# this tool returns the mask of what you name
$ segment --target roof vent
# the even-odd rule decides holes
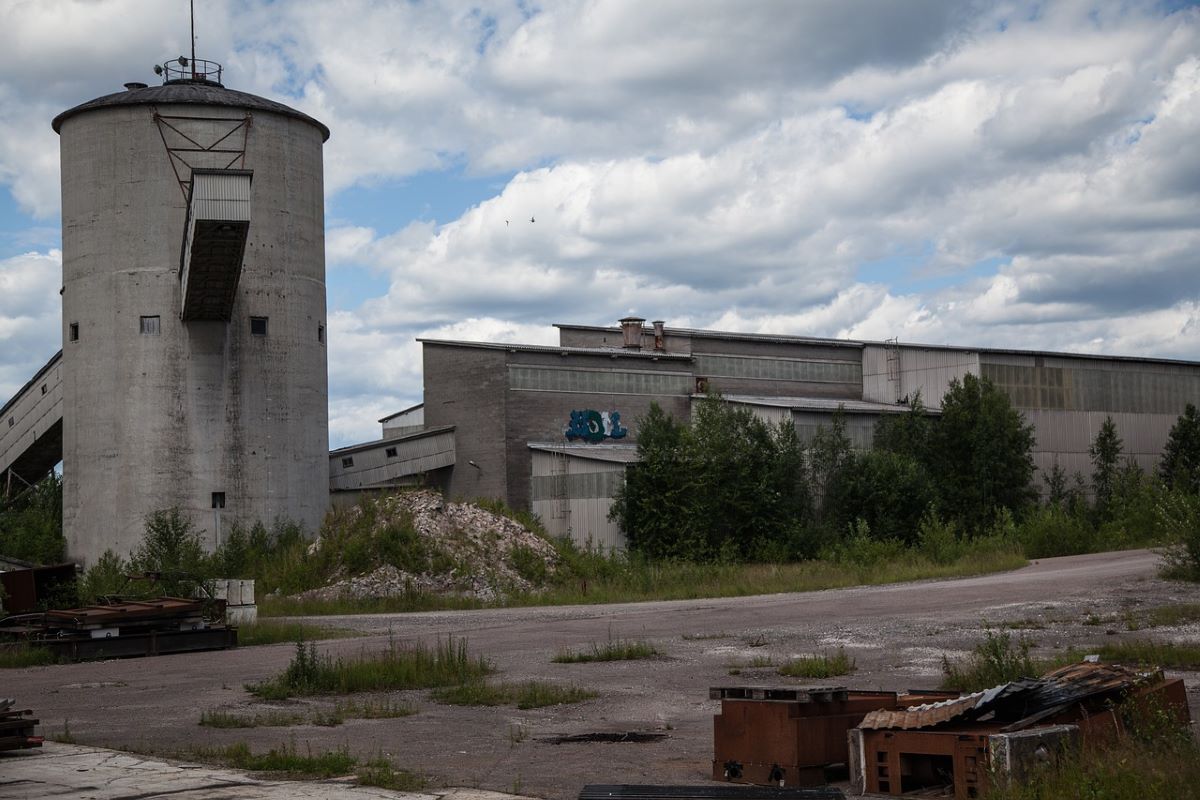
[[[654,333],[654,351],[665,351],[665,322],[661,320],[651,322]]]
[[[141,82],[127,82],[123,84],[126,90],[131,91],[148,88],[148,84]]]
[[[623,347],[630,349],[641,349],[642,326],[645,320],[639,317],[630,316],[619,320],[623,335]]]

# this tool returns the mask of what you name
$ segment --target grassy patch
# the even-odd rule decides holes
[[[217,710],[202,712],[199,725],[220,729],[240,729],[262,727],[287,727],[297,725],[308,724],[309,716],[303,712],[275,711],[251,714],[239,714],[231,712]]]
[[[531,681],[523,683],[493,683],[476,682],[433,690],[433,697],[437,701],[453,705],[478,705],[487,706],[516,705],[520,710],[583,702],[598,696],[595,692],[575,687],[566,687],[544,682]]]
[[[963,577],[1016,569],[1028,563],[1018,547],[972,549],[949,563],[938,563],[915,551],[906,551],[893,560],[867,565],[818,560],[781,564],[740,564],[660,562],[627,555],[609,557],[569,550],[569,546],[560,543],[560,553],[570,567],[541,592],[511,595],[489,604],[473,598],[413,592],[391,598],[314,600],[266,597],[259,606],[260,615],[315,615],[396,612],[527,606],[618,603],[660,600],[712,598],[813,591],[861,585],[873,585],[928,579]]]
[[[714,632],[710,633],[700,632],[694,633],[686,633],[681,635],[681,638],[686,641],[701,641],[731,638],[731,634],[724,632]]]
[[[790,660],[778,668],[778,673],[783,676],[816,679],[820,679],[849,674],[856,670],[855,660],[847,655],[844,648],[840,647],[835,652],[801,657]]]
[[[1164,726],[1148,735],[1141,731],[1132,736],[1125,736],[1107,745],[1065,754],[1058,764],[1034,773],[1020,783],[1000,781],[986,795],[992,800],[1058,800],[1062,798],[1102,798],[1106,800],[1175,800],[1195,797],[1200,783],[1200,747],[1184,727]]]
[[[1014,642],[1011,636],[1006,632],[987,631],[985,640],[976,646],[969,657],[962,661],[952,662],[944,656],[942,689],[970,692],[982,690],[1023,677],[1037,677],[1043,673],[1045,665],[1036,662],[1029,654],[1034,642],[1022,637]]]
[[[1144,610],[1144,625],[1154,627],[1186,625],[1200,621],[1200,603],[1185,603],[1151,608]]]
[[[311,752],[299,753],[293,743],[262,753],[254,753],[245,742],[215,748],[201,748],[191,751],[191,755],[201,760],[248,771],[270,773],[278,777],[302,779],[339,777],[350,774],[358,761],[345,749],[315,754]]]
[[[481,678],[494,670],[483,657],[469,657],[465,640],[450,639],[431,648],[420,645],[400,647],[393,641],[385,651],[363,652],[352,658],[332,658],[318,653],[314,645],[299,643],[293,660],[282,673],[262,683],[247,685],[247,690],[264,700],[283,700],[291,697],[439,687],[464,683]]]
[[[1200,667],[1200,645],[1189,644],[1161,643],[1144,640],[1106,644],[1090,652],[1098,653],[1102,662],[1106,662],[1175,668],[1193,668]]]
[[[346,629],[313,625],[299,622],[263,619],[253,623],[238,627],[238,646],[252,646],[274,644],[287,642],[308,641],[352,637],[362,634]]]
[[[356,771],[356,780],[359,785],[378,787],[395,791],[414,792],[422,790],[428,785],[428,781],[422,776],[403,769],[397,769],[385,758],[379,756],[361,764]]]
[[[590,650],[576,651],[563,649],[551,660],[555,663],[581,663],[647,659],[659,656],[660,652],[649,642],[616,639],[609,641],[602,645],[593,642]]]
[[[0,668],[21,668],[33,666],[42,666],[57,663],[58,659],[50,650],[40,647],[19,644],[7,647],[0,647]]]

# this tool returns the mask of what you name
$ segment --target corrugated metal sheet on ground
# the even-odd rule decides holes
[[[1048,673],[1039,679],[1021,679],[956,699],[898,710],[878,710],[867,715],[859,727],[866,729],[898,729],[907,730],[929,728],[951,721],[975,721],[991,715],[995,721],[1015,723],[1005,730],[1018,729],[1063,710],[1075,703],[1101,695],[1116,695],[1160,677],[1162,673],[1141,673],[1123,666],[1085,662],[1066,666]]]

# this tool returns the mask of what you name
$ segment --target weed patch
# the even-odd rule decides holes
[[[19,644],[7,647],[0,647],[0,669],[13,668],[21,668],[35,666],[42,666],[57,663],[58,659],[50,650],[40,647]]]
[[[449,639],[431,648],[420,645],[400,647],[393,641],[385,651],[364,652],[353,658],[333,658],[318,653],[314,644],[297,643],[296,652],[290,664],[280,675],[261,683],[248,685],[246,689],[263,700],[283,700],[291,697],[439,687],[464,683],[481,678],[494,670],[483,657],[469,657],[465,640]]]
[[[427,787],[428,781],[423,776],[406,770],[394,768],[386,758],[379,756],[360,765],[356,771],[356,780],[359,785],[372,786],[395,791],[410,792],[419,791]]]
[[[478,682],[437,689],[433,692],[434,699],[440,702],[453,705],[478,705],[487,706],[516,705],[520,710],[583,702],[598,696],[595,692],[575,687],[565,687],[545,682],[531,681],[517,684],[504,683],[494,684]]]
[[[1034,642],[1022,637],[1015,642],[1007,632],[987,631],[985,640],[976,646],[966,661],[952,662],[944,656],[942,665],[944,676],[942,683],[944,689],[968,692],[989,688],[1023,677],[1036,677],[1043,673],[1043,669],[1029,654]]]
[[[625,660],[636,660],[654,658],[662,654],[651,644],[644,641],[619,640],[609,640],[603,645],[593,642],[590,650],[578,651],[562,650],[551,660],[555,663],[576,663],[603,662]]]
[[[1166,627],[1183,625],[1200,622],[1200,603],[1187,603],[1146,609],[1144,613],[1144,625],[1154,627]]]
[[[190,752],[198,759],[252,772],[270,773],[278,777],[299,779],[339,777],[350,774],[357,763],[356,759],[345,749],[315,754],[310,751],[306,753],[299,753],[293,743],[262,753],[254,753],[245,742],[216,748],[200,748]]]
[[[855,671],[856,667],[855,660],[847,655],[844,648],[840,647],[834,652],[796,658],[790,660],[778,669],[778,673],[783,676],[816,679],[820,679],[849,674]]]

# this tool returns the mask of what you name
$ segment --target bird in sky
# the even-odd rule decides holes
[[[531,215],[530,223],[534,223],[535,221],[534,217],[532,216]]]

